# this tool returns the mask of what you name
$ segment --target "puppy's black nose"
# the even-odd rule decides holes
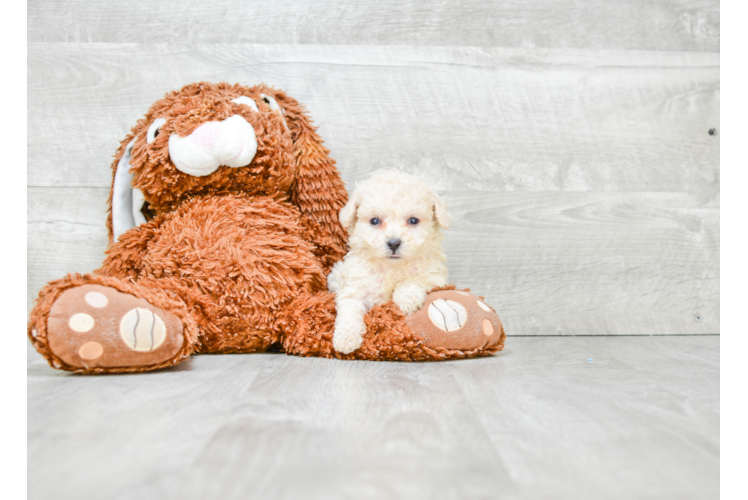
[[[390,249],[393,254],[397,251],[401,244],[402,243],[400,239],[392,239],[387,242],[387,245]]]

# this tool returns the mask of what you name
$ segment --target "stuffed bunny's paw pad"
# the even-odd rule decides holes
[[[91,368],[146,367],[162,363],[177,355],[184,342],[182,323],[176,316],[152,305],[145,300],[102,285],[84,285],[64,291],[54,304],[48,318],[48,340],[50,349],[63,361],[73,367],[87,369]]]

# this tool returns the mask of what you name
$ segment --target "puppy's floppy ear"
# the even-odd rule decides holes
[[[440,226],[445,229],[448,229],[451,223],[451,215],[449,211],[446,203],[444,199],[437,195],[433,193],[433,201],[434,205],[433,208],[435,217]]]
[[[360,192],[356,191],[345,206],[341,209],[339,218],[341,223],[349,232],[355,224],[357,211],[362,199]]]

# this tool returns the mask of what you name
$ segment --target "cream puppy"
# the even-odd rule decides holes
[[[359,348],[366,330],[363,318],[367,310],[392,299],[404,314],[410,315],[423,305],[428,291],[447,282],[446,258],[441,247],[442,236],[440,228],[448,228],[451,218],[444,201],[432,191],[426,183],[417,177],[394,170],[379,170],[368,180],[359,184],[347,204],[340,212],[340,222],[347,228],[349,237],[349,251],[343,260],[335,264],[328,278],[328,289],[336,295],[337,313],[333,341],[334,348],[339,352],[348,354]]]

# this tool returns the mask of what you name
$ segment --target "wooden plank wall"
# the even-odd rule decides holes
[[[249,85],[262,81],[286,90],[309,108],[349,188],[378,168],[394,166],[426,178],[448,199],[455,219],[445,241],[451,281],[479,293],[498,309],[509,335],[719,334],[719,1],[634,2],[619,0],[510,2],[481,0],[420,2],[415,0],[350,3],[341,1],[247,2],[182,1],[93,3],[69,0],[55,3],[28,2],[28,309],[45,281],[99,267],[106,244],[105,205],[110,179],[109,165],[120,140],[151,103],[170,90],[197,80],[240,82]]]

